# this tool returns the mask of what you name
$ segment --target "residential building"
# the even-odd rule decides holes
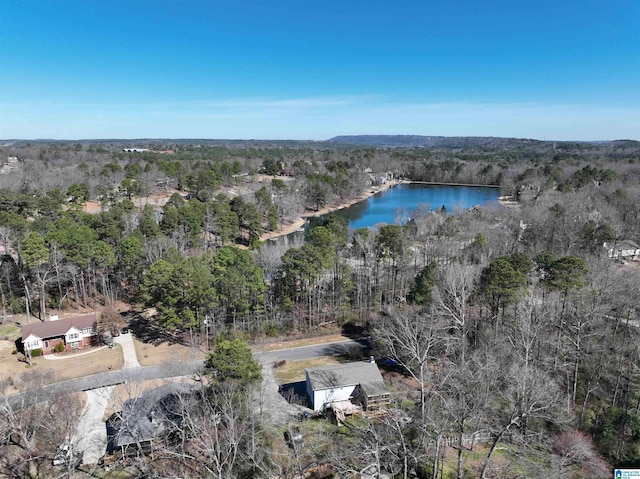
[[[351,402],[365,410],[372,410],[388,403],[389,394],[377,365],[372,357],[369,361],[363,361],[312,368],[306,370],[306,389],[311,401],[311,406],[314,411],[323,410],[337,403]],[[344,409],[344,403],[340,406]]]
[[[96,326],[97,316],[95,312],[90,314],[63,318],[56,316],[51,316],[49,321],[41,322],[36,322],[21,327],[22,341],[25,353],[37,350],[41,350],[43,355],[53,353],[58,344],[63,344],[65,351],[77,350],[90,346],[96,342]]]

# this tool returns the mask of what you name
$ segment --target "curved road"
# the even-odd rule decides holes
[[[180,362],[156,366],[141,367],[101,373],[56,383],[5,398],[0,405],[0,414],[5,414],[9,412],[19,410],[50,399],[55,396],[105,387],[124,383],[191,375],[200,371],[203,366],[203,361]],[[316,345],[290,348],[274,351],[254,353],[255,358],[263,364],[268,364],[280,360],[299,360],[345,353],[349,349],[357,345],[364,346],[368,345],[368,338],[362,339],[346,340]]]
[[[60,382],[22,393],[7,397],[0,406],[0,413],[5,413],[8,406],[9,412],[24,408],[47,400],[59,395],[63,395],[71,393],[90,390],[102,387],[115,385],[127,382],[166,378],[189,375],[198,371],[203,365],[202,361],[194,361],[145,367],[100,373],[75,379]]]

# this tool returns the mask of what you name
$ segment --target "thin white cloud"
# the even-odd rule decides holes
[[[400,101],[373,95],[343,95],[345,96],[266,97],[169,101],[142,103],[27,105],[0,105],[0,138],[34,138],[167,137],[324,139],[341,134],[413,134],[455,136],[495,136],[566,140],[589,140],[627,138],[640,139],[640,108],[629,106],[605,106],[585,104],[550,104],[531,102],[487,102],[465,101],[448,102]]]

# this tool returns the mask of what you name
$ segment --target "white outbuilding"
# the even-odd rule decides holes
[[[358,404],[365,410],[374,409],[389,402],[389,392],[385,385],[381,374],[376,363],[372,359],[368,361],[363,361],[311,368],[306,370],[306,389],[311,401],[311,406],[314,411],[324,410],[333,404],[345,401],[350,401]]]

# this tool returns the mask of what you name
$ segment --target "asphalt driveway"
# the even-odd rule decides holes
[[[124,364],[123,369],[140,368],[141,366],[138,361],[137,357],[132,333],[128,332],[130,333],[122,334],[114,338],[114,342],[121,345],[123,351],[124,359]]]

